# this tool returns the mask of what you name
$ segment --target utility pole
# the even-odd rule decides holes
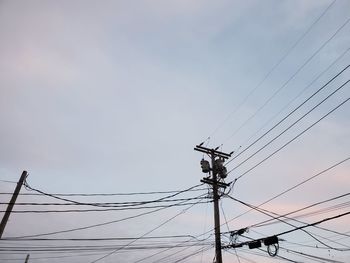
[[[2,219],[0,226],[0,239],[1,239],[6,225],[12,210],[15,203],[18,195],[24,182],[28,174],[27,171],[23,171],[21,176],[18,182],[14,192],[10,201],[8,205],[5,213]]]
[[[29,259],[30,255],[28,253],[25,260],[25,263],[28,263],[29,261]]]
[[[211,168],[208,161],[202,159],[201,163],[202,171],[205,173],[209,173],[209,176],[202,179],[201,178],[201,182],[212,185],[213,195],[214,210],[214,214],[215,246],[215,255],[216,263],[222,263],[222,250],[221,243],[220,222],[219,201],[220,197],[218,193],[218,188],[225,188],[229,185],[217,179],[224,179],[227,175],[227,170],[223,165],[223,161],[231,157],[232,153],[228,154],[223,152],[218,151],[217,152],[218,148],[212,149],[206,148],[201,145],[197,145],[194,150],[207,154],[211,160]]]

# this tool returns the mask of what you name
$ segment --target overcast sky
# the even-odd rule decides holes
[[[28,183],[33,187],[51,193],[106,193],[181,190],[196,185],[203,176],[199,163],[203,156],[192,148],[203,141],[209,147],[219,147],[226,152],[242,150],[350,63],[350,46],[350,2],[346,0],[204,1],[180,0],[166,1],[0,1],[0,180],[17,181],[23,170],[29,171]],[[350,103],[347,102],[286,147],[238,180],[231,194],[240,200],[256,205],[311,176],[349,157],[350,141]],[[117,212],[50,214],[12,214],[3,236],[21,236],[67,229],[114,220],[137,212]],[[266,205],[265,208],[281,214],[348,192],[350,184],[348,161],[330,171]],[[232,181],[311,125],[350,96],[349,83],[267,147],[230,173],[226,181]],[[59,237],[104,237],[141,236],[185,208],[168,208],[158,214],[94,229],[67,234]],[[151,235],[198,235],[212,228],[212,204],[195,206]],[[230,171],[349,79],[350,75],[349,69],[281,125],[226,166]],[[289,246],[291,248],[342,262],[350,262],[350,253]],[[116,253],[99,262],[132,262],[155,251],[132,251],[121,255]],[[253,224],[267,218],[252,212],[229,223],[229,229],[233,230]],[[221,203],[227,219],[233,218],[248,209],[225,197]],[[322,246],[303,232],[282,237],[291,242]],[[329,222],[323,226],[342,232],[350,231],[347,217]],[[50,262],[91,262],[99,256],[88,256],[54,259]],[[189,262],[212,262],[214,249],[190,258]],[[291,228],[281,224],[259,229],[266,236]],[[346,208],[304,219],[308,223],[346,212]],[[238,255],[258,262],[280,262],[275,259],[254,256],[238,250]],[[0,182],[0,192],[12,192],[15,184]],[[47,198],[20,196],[20,201],[51,201]],[[129,201],[123,197],[87,200],[112,202]],[[0,259],[17,259],[26,256],[0,253]],[[236,256],[225,252],[224,262],[237,262]],[[306,262],[303,258],[280,251],[286,257]],[[331,237],[331,233],[312,229],[322,237]],[[7,202],[11,196],[0,195],[2,202]],[[350,238],[341,241],[350,247]],[[31,262],[48,262],[33,258]],[[249,232],[254,239],[258,233]]]

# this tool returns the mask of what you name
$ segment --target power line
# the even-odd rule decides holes
[[[284,235],[297,231],[313,226],[315,226],[325,222],[337,219],[345,216],[350,215],[350,212],[344,212],[346,213],[339,214],[331,217],[325,218],[321,220],[311,223],[307,224],[303,226],[296,227],[292,229],[272,235],[277,237],[283,235]],[[238,244],[234,244],[227,246],[230,247],[241,247],[241,246],[249,244],[251,241],[246,241],[248,242],[242,242]],[[260,238],[252,241],[261,241],[265,239],[266,238]],[[350,249],[337,249],[340,251],[347,251]]]
[[[312,29],[318,22],[327,12],[333,5],[336,1],[337,0],[333,0],[327,7],[307,29],[293,44],[283,55],[271,68],[263,78],[249,93],[237,107],[227,115],[227,116],[212,132],[208,137],[209,138],[213,136],[230,118],[233,115],[239,110],[250,97],[265,81],[274,71],[288,56],[295,48],[305,37]]]
[[[307,206],[287,213],[279,216],[280,217],[285,217],[296,213],[322,204],[339,199],[350,195],[350,193],[346,193],[346,194],[339,195],[335,197],[330,198],[326,200],[320,201]],[[274,219],[270,219],[262,222],[251,225],[248,228],[263,226],[264,226],[268,225],[266,223],[270,222]],[[342,233],[336,233],[339,234],[344,235],[348,237],[350,237],[350,235],[349,235]]]
[[[348,201],[343,203],[342,203],[325,208],[310,212],[298,215],[299,216],[292,217],[294,218],[289,220],[293,220],[299,218],[309,217],[323,214],[333,212],[339,210],[345,209],[350,207],[350,201]],[[345,234],[335,231],[327,229],[325,229],[323,230],[329,231],[335,233],[339,235],[343,235],[347,237],[350,237],[350,235]],[[256,227],[261,227],[271,225],[277,223],[274,221],[273,222],[262,224],[260,224]],[[294,210],[293,213],[295,212]]]
[[[350,100],[350,98],[348,98],[342,102],[335,107],[324,115],[319,119],[311,125],[309,126],[300,133],[294,137],[286,143],[276,150],[262,160],[246,171],[236,178],[236,180],[240,179],[241,178],[245,175],[247,174],[257,167],[270,158],[288,145],[292,142],[294,141],[317,124],[332,113],[342,106],[347,102]],[[231,170],[227,173],[229,174],[232,170]]]
[[[172,248],[175,246],[174,243],[167,242],[169,243],[157,244],[149,244],[131,245],[124,248],[124,245],[86,245],[78,246],[80,245],[68,246],[59,246],[61,245],[53,246],[5,246],[0,248],[0,251],[29,252],[66,252],[97,251],[103,251],[115,249],[116,247],[121,248],[124,250],[144,250],[148,249],[153,250],[157,249]],[[190,247],[199,246],[212,246],[212,243],[204,243],[200,244],[191,244]],[[180,247],[189,246],[187,245],[181,244]]]
[[[128,207],[137,204],[159,203],[168,202],[188,201],[200,199],[205,199],[202,197],[191,197],[187,198],[182,198],[176,199],[162,200],[156,199],[158,200],[144,201],[120,202],[109,202],[87,203],[81,203],[77,204],[73,203],[54,203],[28,202],[17,202],[14,204],[21,206],[89,206],[93,205],[93,206],[114,207]],[[0,202],[0,205],[6,205],[11,204],[11,203]]]
[[[247,250],[249,251],[241,249],[240,252],[246,253],[252,255],[254,255],[267,258],[271,258],[271,257],[267,255],[266,256],[265,251],[263,251],[262,249],[258,249],[263,252],[264,252],[264,253],[260,253],[255,251]],[[303,262],[293,260],[279,255],[276,255],[276,258],[278,258],[284,261],[286,261],[296,263],[301,263]]]
[[[256,261],[249,259],[240,255],[239,257],[243,259],[248,262],[254,263],[258,263]],[[237,255],[238,254],[236,250],[235,249],[235,253],[230,252],[229,250],[225,250],[225,252],[226,252],[233,255]]]
[[[194,245],[199,245],[203,243],[205,239],[197,242],[192,245],[190,245],[186,247],[185,248],[175,252],[171,254],[169,254],[152,262],[152,263],[156,263],[161,262],[163,261],[161,260],[168,259],[173,256],[178,254],[193,247],[194,247]],[[133,263],[144,261],[144,260],[154,256],[165,252],[170,250],[171,249],[169,249],[164,250],[159,252],[161,253],[157,253],[147,257],[141,259],[136,261],[136,262]],[[182,242],[179,244],[184,244],[190,242],[190,240]],[[176,246],[178,247],[173,247],[176,248],[181,248],[181,246]],[[212,242],[209,244],[213,245]],[[174,248],[170,248],[172,249]]]
[[[259,207],[283,195],[305,183],[329,171],[350,160],[350,157],[336,163],[329,167],[310,177],[295,185],[291,187],[276,195],[260,204],[256,207]],[[226,222],[230,222],[244,215],[253,210],[254,209],[251,209],[233,218]],[[207,234],[213,231],[213,229],[210,229],[210,230],[203,233],[192,238],[198,238]],[[220,225],[222,226],[226,224],[224,223]]]
[[[84,197],[95,196],[123,196],[144,195],[164,194],[177,193],[183,190],[181,190],[173,190],[169,191],[160,191],[144,192],[140,192],[120,193],[65,193],[51,193],[51,195],[58,196],[80,196]],[[37,193],[21,193],[18,195],[27,196],[43,196],[43,194]],[[187,191],[189,192],[196,192],[200,191],[207,190],[207,188],[203,188],[199,189],[193,189]],[[0,193],[0,195],[11,195],[14,193],[6,192],[4,193]],[[15,183],[17,182],[12,182]]]
[[[179,212],[179,213],[172,217],[168,219],[156,227],[147,232],[140,236],[140,238],[144,237],[149,234],[158,229],[169,222],[186,212],[195,205],[195,204],[191,206]],[[116,252],[127,247],[140,239],[138,238],[128,243],[121,248],[118,248],[101,257],[100,257],[97,259],[90,262],[93,263],[94,263],[99,261],[110,256]]]
[[[134,263],[136,263],[141,262],[145,260],[153,257],[168,251],[171,249],[166,249],[161,251],[150,255],[142,258],[133,262]],[[202,236],[207,233],[204,233],[204,234],[196,236],[191,236],[190,239],[182,242],[179,244],[184,244],[190,242],[191,242],[192,239],[197,239],[195,240],[199,242],[195,243],[198,244],[201,242],[203,242],[210,238],[210,236],[207,237],[207,238],[200,240],[198,240],[198,237]],[[167,258],[182,252],[189,248],[186,248],[181,250],[166,256],[159,259],[153,262],[154,263],[166,258]],[[176,248],[175,246],[174,248]]]
[[[246,144],[249,141],[264,128],[274,119],[284,110],[292,103],[298,98],[309,88],[326,72],[336,63],[348,52],[349,52],[350,48],[347,48],[344,52],[339,55],[332,63],[319,74],[304,88],[290,101],[285,105],[273,116],[253,134],[248,138],[240,145],[242,145]],[[243,153],[244,152],[239,152],[233,159],[237,158],[237,157]],[[268,133],[271,131],[269,130],[266,134],[262,135],[258,140],[259,140],[263,137]],[[255,142],[248,146],[245,148],[250,148],[251,146],[255,144]],[[248,150],[249,149],[245,149],[244,151]],[[274,126],[271,130],[275,128]],[[289,116],[285,117],[288,118]],[[300,107],[302,106],[301,104]],[[277,126],[279,125],[278,123]]]
[[[231,138],[240,130],[252,119],[256,116],[258,112],[259,112],[286,86],[313,58],[329,43],[350,21],[349,17],[332,35],[332,36],[325,41],[296,71],[285,83],[270,96],[268,100],[264,102],[264,104],[260,107],[237,129],[224,141],[228,141]]]
[[[198,250],[194,252],[189,255],[186,256],[175,261],[172,263],[177,263],[185,260],[198,254],[204,252],[208,251],[212,249],[212,247],[208,248],[205,248]]]
[[[140,217],[146,215],[152,214],[163,210],[172,207],[176,205],[176,204],[172,204],[165,207],[159,208],[154,210],[141,213],[136,215],[123,218],[119,219],[91,225],[87,226],[74,228],[63,230],[50,232],[38,234],[29,235],[13,237],[7,237],[10,238],[32,238],[36,237],[52,235],[77,231],[89,229],[103,226],[120,222]],[[179,204],[184,202],[186,201],[182,201],[178,203]]]
[[[10,183],[15,184],[16,184],[18,183],[14,181],[4,180],[1,179],[0,182]],[[12,192],[11,195],[13,194]]]
[[[96,204],[90,203],[86,203],[80,202],[73,200],[56,196],[34,188],[32,187],[25,181],[24,184],[26,188],[44,195],[47,196],[63,201],[69,202],[78,205],[87,205],[101,207],[106,207],[103,205]],[[199,184],[172,194],[155,200],[139,202],[134,203],[135,206],[140,205],[152,203],[159,202],[163,200],[171,198],[188,191],[203,185],[204,184]]]
[[[287,131],[309,114],[313,111],[337,92],[343,88],[344,86],[350,82],[350,80],[348,80],[331,93],[325,98],[318,103],[308,111],[300,117],[294,122],[285,129],[280,133],[268,142],[267,143],[252,154],[230,170],[230,172],[236,169],[249,160],[257,154],[264,149]],[[349,64],[348,68],[350,66]]]
[[[117,241],[141,239],[143,240],[156,239],[163,239],[184,238],[194,238],[194,236],[192,235],[166,235],[162,236],[151,236],[139,238],[140,237],[117,237],[119,238],[114,237],[102,238],[27,238],[23,239],[13,238],[2,238],[0,241],[45,241],[43,242],[52,241],[80,241],[78,242],[85,241]],[[205,240],[200,240],[203,241]]]
[[[279,197],[291,191],[300,186],[329,171],[350,160],[350,157],[348,157],[344,159],[321,171],[314,175],[289,188],[276,195],[265,201],[256,206],[256,207],[260,207],[265,204],[266,204]],[[228,222],[230,222],[248,213],[254,209],[251,209],[229,220]]]
[[[317,256],[302,252],[293,250],[288,248],[288,249],[281,247],[280,248],[280,249],[285,250],[287,252],[291,252],[299,255],[306,256],[308,258],[321,260],[323,260],[318,262],[322,262],[326,261],[332,263],[344,263],[346,262],[330,259],[328,259],[323,257]]]
[[[74,213],[95,212],[111,212],[115,211],[136,210],[147,209],[162,208],[166,208],[170,206],[168,205],[157,205],[153,206],[145,206],[139,207],[119,208],[111,208],[91,209],[76,209],[56,210],[15,210],[11,212],[14,213],[21,214],[32,213],[62,213]],[[186,206],[194,204],[205,204],[210,203],[213,201],[211,200],[203,202],[192,202],[180,204],[175,204],[171,206],[173,207],[182,206]],[[0,213],[3,212],[5,211],[0,211]]]
[[[281,219],[281,217],[287,218],[287,219],[295,221],[302,224],[307,225],[307,223],[297,220],[296,219],[287,217],[283,215],[282,216],[270,211],[248,204],[229,195],[225,195],[235,201],[259,212],[283,223],[293,227],[293,228],[297,227],[295,225],[291,224],[286,221]],[[331,249],[335,250],[342,251],[342,249],[335,248],[328,245],[315,237],[314,235],[318,236],[318,235],[314,234],[312,234],[309,232],[303,229],[301,229],[303,232],[307,234],[314,239],[320,243]],[[321,229],[332,232],[334,232],[333,231],[323,228]],[[320,236],[318,237],[325,238]],[[329,241],[331,240],[326,239]],[[316,227],[318,226],[313,226]]]
[[[97,252],[95,253],[87,253],[81,254],[69,255],[55,256],[35,257],[31,257],[31,260],[35,260],[37,259],[41,260],[48,259],[56,259],[65,258],[80,257],[91,256],[100,255],[101,253],[102,252]],[[3,260],[10,261],[14,261],[19,260],[23,261],[23,258],[19,259],[13,258],[9,258],[5,259],[1,259]],[[21,254],[26,254],[28,253],[23,253],[15,252],[17,253],[12,253],[16,255]],[[2,252],[1,254],[3,254]]]
[[[321,91],[326,87],[338,77],[346,70],[350,67],[350,65],[348,65],[344,68],[320,88],[300,104],[284,117],[258,138],[248,146],[240,152],[229,161],[226,164],[230,163],[241,155],[254,145],[264,137],[278,126],[295,112]],[[346,84],[344,84],[332,93],[325,99],[320,103],[318,104],[311,110],[301,118],[297,120],[297,122],[317,107],[324,101],[327,99],[344,86]],[[294,124],[290,126],[290,127],[294,125],[296,122]]]

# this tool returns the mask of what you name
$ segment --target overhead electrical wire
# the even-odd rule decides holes
[[[208,205],[206,205],[204,220],[204,224],[203,231],[206,231],[207,227],[207,223],[208,209]],[[203,251],[201,254],[201,258],[200,263],[203,263],[203,253],[204,255]]]
[[[62,246],[58,245],[54,247],[50,246],[40,246],[42,247],[34,246],[10,246],[0,247],[0,251],[23,252],[81,252],[86,251],[90,252],[95,251],[109,251],[115,249],[116,247],[125,250],[155,250],[167,248],[172,248],[176,245],[172,243],[166,243],[164,244],[145,244],[135,245],[124,247],[124,245],[105,245],[95,246],[97,245],[89,246],[85,245],[81,246]],[[212,243],[203,243],[201,244],[191,244],[190,247],[201,246],[208,246],[212,247]],[[183,244],[179,247],[185,247],[190,245]]]
[[[91,206],[89,205],[97,206],[102,205],[100,206],[109,207],[127,207],[131,205],[137,204],[141,204],[146,203],[144,204],[152,203],[175,202],[188,200],[187,201],[202,199],[204,198],[202,197],[190,197],[188,198],[184,198],[172,199],[162,200],[140,201],[136,201],[114,202],[103,202],[85,203],[81,203],[77,204],[69,202],[65,203],[58,203],[44,202],[46,203],[38,202],[20,202],[12,203],[0,202],[0,205],[3,205],[16,204],[16,206]]]
[[[258,263],[256,261],[249,259],[240,255],[239,258],[240,258],[248,262],[253,263]],[[223,251],[233,255],[237,255],[237,251],[235,249],[235,253],[233,253],[228,250],[225,250]]]
[[[268,146],[277,139],[299,122],[309,114],[326,101],[340,90],[350,82],[350,80],[348,80],[345,82],[331,93],[326,97],[309,110],[295,121],[281,132],[270,140],[263,146],[261,147],[256,151],[248,157],[242,161],[233,168],[230,171],[230,172],[235,170],[243,164],[245,163]],[[349,64],[348,68],[350,66]]]
[[[152,206],[131,207],[117,208],[110,208],[90,209],[76,209],[56,210],[14,210],[10,212],[12,213],[21,214],[36,213],[34,214],[59,213],[75,213],[96,212],[111,212],[115,211],[136,210],[150,209],[159,208],[166,208],[170,206],[168,205],[156,205]],[[185,206],[191,205],[194,204],[205,204],[213,202],[211,199],[210,201],[200,202],[192,202],[172,205],[172,207]],[[2,212],[6,212],[4,211],[0,211],[0,213]]]
[[[202,242],[209,239],[212,236],[210,235],[204,239],[198,240],[199,237],[203,236],[208,233],[212,232],[212,230],[209,231],[207,231],[202,234],[195,236],[190,237],[190,239],[182,242],[183,243],[187,243],[194,239],[194,240],[199,241],[198,243]],[[156,256],[164,253],[170,250],[171,249],[166,249],[152,254],[148,256],[144,257],[133,262],[134,263],[138,263]],[[182,252],[188,248],[186,248],[176,252],[169,255],[169,254],[164,257],[161,258],[155,261],[153,261],[153,263],[158,262],[163,259],[167,258]]]
[[[350,98],[348,98],[346,99],[340,103],[335,107],[329,111],[324,115],[305,129],[300,133],[298,134],[286,143],[273,152],[256,164],[237,177],[236,177],[235,181],[236,181],[244,176],[250,172],[263,163],[281,150],[287,146],[305,133],[313,127],[320,122],[325,118],[331,114],[350,100]],[[228,174],[233,171],[231,169],[228,173]]]
[[[227,220],[226,215],[223,208],[222,203],[221,201],[220,203],[221,209],[225,222],[226,226],[228,231],[230,232],[230,230]],[[235,253],[238,263],[241,263],[240,258],[238,255],[237,250],[234,248]]]
[[[174,248],[166,249],[150,255],[137,260],[132,263],[136,263],[141,262],[143,261],[151,258],[164,253],[172,249],[176,248],[180,248],[180,246],[175,246]],[[189,240],[183,241],[179,244],[185,244],[191,242],[192,239],[196,239],[195,244],[199,244],[209,239],[210,237],[209,235],[207,238],[200,240],[197,239],[198,235],[197,237],[192,236]],[[184,251],[191,247],[190,245],[189,247],[182,249],[171,254],[169,254],[157,260],[152,262],[153,263],[158,262],[163,259],[168,258]]]
[[[281,219],[282,217],[291,220],[307,225],[307,223],[300,221],[296,219],[287,217],[283,215],[280,215],[270,211],[248,204],[229,195],[225,195],[228,197],[237,202],[255,210],[259,212],[283,223],[293,227],[294,229],[296,226],[286,221]],[[323,238],[325,238],[324,237],[311,233],[303,229],[300,230],[310,236],[317,241],[330,249],[341,251],[344,251],[341,249],[332,247],[315,237],[316,236]],[[327,230],[329,229],[322,228],[322,230],[326,230],[331,232],[333,231]],[[350,250],[350,246],[346,248]],[[314,227],[318,227],[316,224]],[[332,241],[326,238],[328,241]]]
[[[203,252],[204,252],[208,251],[212,249],[212,247],[208,248],[203,248],[194,252],[190,253],[192,254],[186,255],[186,256],[179,259],[175,261],[173,261],[173,263],[177,263],[183,261],[192,257]]]
[[[258,252],[254,252],[249,250],[249,252],[243,249],[239,251],[247,253],[254,255],[259,255],[267,257],[270,257],[264,254],[259,254]],[[291,259],[286,258],[279,255],[274,256],[288,261],[295,262],[299,263],[299,261],[295,261]],[[314,258],[309,258],[307,259],[312,259],[313,261],[322,262]],[[245,237],[248,239],[252,241],[255,241],[255,239],[249,237]],[[278,247],[283,249],[281,250],[287,250],[285,249],[280,246]],[[261,251],[265,252],[260,248],[257,249]],[[302,257],[306,258],[308,258],[304,256],[300,254]],[[337,263],[344,263],[342,262],[336,262]],[[227,249],[226,251],[230,253]],[[325,263],[323,260],[322,263]],[[332,262],[332,263],[336,263],[334,262]]]
[[[310,177],[291,187],[274,196],[258,205],[257,207],[259,207],[287,193],[304,184],[314,179],[315,178],[320,176],[327,172],[328,172],[337,167],[350,160],[350,157],[348,157],[330,166]],[[230,222],[244,215],[253,210],[254,209],[251,209],[227,221],[228,222]],[[198,238],[207,234],[213,231],[215,229],[210,229],[210,230],[203,233],[192,238]],[[221,226],[225,225],[225,223],[224,223],[219,226]]]
[[[98,238],[28,238],[24,239],[12,238],[2,238],[0,241],[22,241],[45,241],[43,242],[52,241],[76,241],[80,242],[85,241],[116,241],[133,240],[137,239],[141,240],[158,239],[162,239],[183,238],[194,238],[194,236],[192,235],[166,235],[162,236],[149,236],[140,238],[138,237],[118,237]],[[205,240],[201,240],[199,241],[203,241]]]
[[[212,131],[208,137],[209,138],[213,136],[230,118],[231,116],[235,114],[254,93],[266,80],[275,70],[288,56],[295,48],[305,37],[313,28],[319,21],[335,3],[336,1],[337,0],[333,0],[325,9],[313,22],[306,30],[292,45],[282,56],[270,69],[265,75],[259,83],[255,86],[235,109],[231,111],[221,123]]]
[[[248,142],[253,138],[283,111],[287,108],[298,98],[316,82],[320,77],[338,62],[344,55],[350,51],[350,48],[346,48],[345,51],[340,54],[337,58],[333,60],[331,64],[330,64],[320,73],[305,87],[291,100],[285,105],[274,115],[267,121],[256,131],[251,135],[241,144],[239,145],[244,145]],[[240,155],[253,145],[262,138],[268,133],[271,131],[269,130],[265,133],[250,145],[244,148],[246,149],[236,153],[238,154],[233,157],[233,159],[235,159]],[[280,124],[276,124],[276,127],[279,125]],[[275,127],[274,127],[270,129],[273,130]],[[284,118],[288,118],[290,116],[288,116]],[[301,104],[300,107],[302,106]],[[283,119],[282,122],[284,121]]]
[[[346,202],[335,205],[321,209],[314,211],[309,212],[301,214],[298,215],[293,217],[293,219],[297,219],[302,218],[315,216],[325,214],[339,210],[342,210],[350,207],[350,201]],[[258,225],[257,227],[261,227],[271,225],[277,223],[276,221],[271,221],[273,222]],[[345,235],[341,233],[337,233],[337,234],[347,236],[345,237],[350,237],[350,235]],[[333,230],[325,229],[327,231],[333,232]],[[290,219],[286,220],[289,221],[289,220]]]
[[[346,197],[350,195],[350,193],[346,193],[346,194],[339,195],[335,197],[330,198],[322,201],[317,202],[312,204],[295,210],[284,214],[282,215],[279,216],[281,217],[285,217],[313,207],[318,206],[318,205],[333,201],[341,198]],[[264,226],[268,225],[269,222],[273,221],[273,219],[269,219],[249,226],[248,228]],[[350,237],[350,235],[349,235],[342,233],[338,233],[336,234],[340,234]]]
[[[348,157],[344,159],[319,172],[312,176],[307,178],[300,182],[287,189],[276,195],[263,202],[256,206],[256,207],[260,207],[265,204],[266,204],[287,193],[308,182],[312,180],[337,167],[350,160],[350,157]],[[254,209],[249,209],[249,210],[229,220],[228,222],[230,222],[248,213]]]
[[[73,204],[80,205],[88,205],[98,207],[111,207],[108,205],[90,203],[86,203],[64,198],[47,193],[38,189],[36,189],[30,186],[29,185],[25,179],[24,184],[26,188],[31,190],[49,197],[63,201],[69,202]],[[129,206],[136,206],[141,205],[158,202],[171,198],[188,191],[203,185],[203,183],[196,185],[184,190],[182,190],[173,194],[163,197],[154,200],[138,202],[130,204]]]
[[[261,249],[257,249],[263,252],[265,253],[260,253],[256,251],[240,249],[240,252],[245,253],[252,255],[254,255],[271,259],[270,255],[267,255],[265,251]],[[277,258],[284,261],[296,263],[304,263],[302,262],[293,260],[293,259],[286,258],[285,256],[277,255],[276,254],[275,258],[271,258],[273,259],[275,259]]]
[[[51,193],[51,195],[58,196],[77,196],[81,197],[100,196],[125,196],[144,195],[165,194],[177,193],[183,190],[172,190],[170,191],[159,191],[143,192],[139,192],[119,193]],[[44,196],[43,194],[39,193],[19,193],[20,196]],[[196,192],[200,191],[207,190],[207,188],[202,188],[198,189],[192,189],[185,192]],[[0,193],[0,195],[11,195],[14,193],[6,192],[4,193]],[[16,183],[18,182],[14,182],[12,183]]]
[[[346,262],[330,259],[329,259],[322,257],[314,255],[312,255],[308,253],[297,251],[296,251],[292,249],[280,247],[280,249],[281,249],[287,252],[292,252],[292,253],[300,255],[305,256],[310,259],[313,259],[322,260],[317,262],[326,262],[324,261],[331,263],[344,263]]]
[[[89,229],[97,227],[99,227],[112,224],[117,223],[128,220],[155,213],[163,210],[168,208],[176,206],[176,204],[170,204],[170,205],[150,211],[144,212],[136,215],[130,216],[115,220],[107,221],[102,223],[96,224],[80,227],[67,229],[65,230],[55,231],[44,233],[29,235],[10,237],[7,238],[32,238],[36,237],[52,235],[77,231]],[[184,202],[186,201],[182,201],[178,203],[177,204],[185,203]]]
[[[272,236],[276,236],[276,237],[284,235],[297,231],[310,227],[318,225],[322,223],[337,219],[342,217],[350,215],[350,212],[346,212],[341,214],[340,214],[320,220],[301,226],[293,228],[294,229],[286,230],[286,231],[271,235]],[[234,244],[234,246],[247,245],[250,241],[246,242],[242,242],[238,244]],[[340,251],[349,251],[350,249],[337,249]],[[260,238],[253,241],[263,240],[265,238]]]
[[[170,254],[164,256],[156,260],[152,261],[152,263],[156,263],[161,262],[163,261],[161,260],[168,259],[173,256],[183,252],[195,246],[196,245],[202,245],[203,243],[203,241],[200,241],[195,243],[192,245],[194,246],[190,245],[180,250]],[[165,252],[170,250],[171,249],[177,248],[181,248],[181,246],[175,246],[172,248],[160,251],[160,253],[155,254],[158,255]],[[150,256],[146,257],[148,258],[142,258],[142,260],[135,261],[138,262],[142,261],[149,258],[150,258]],[[183,242],[180,244],[184,244],[189,242]],[[211,246],[213,246],[213,244],[211,241]],[[152,257],[156,255],[154,254],[153,254]]]
[[[296,107],[284,117],[279,121],[275,124],[268,130],[260,136],[250,144],[242,150],[239,153],[226,163],[226,165],[228,164],[237,158],[249,149],[268,134],[269,133],[277,127],[294,113],[304,105],[316,95],[325,88],[331,83],[345,71],[350,67],[350,64],[345,67],[333,77],[329,80],[304,101]],[[301,118],[297,120],[297,122],[305,116],[316,108],[340,89],[343,88],[344,84],[341,86],[333,92],[313,108]],[[293,126],[296,122],[295,123],[290,126]]]
[[[189,207],[184,209],[178,213],[157,226],[146,232],[137,239],[131,241],[125,245],[121,248],[118,248],[99,258],[90,262],[91,263],[95,263],[114,254],[116,252],[127,247],[135,242],[141,238],[146,236],[158,229],[162,227],[164,225],[173,220],[177,217],[185,213],[186,212],[195,205],[195,204]]]
[[[210,235],[204,239],[198,240],[198,238],[208,233],[212,232],[212,230],[208,231],[203,233],[205,234],[203,234],[199,235],[190,237],[190,239],[182,242],[181,244],[187,243],[192,241],[190,240],[194,240],[198,241],[198,245],[201,241],[202,242],[207,240],[212,236]],[[133,262],[133,263],[137,263],[141,262],[145,260],[161,254],[166,252],[170,250],[171,249],[166,249],[161,251],[150,255],[142,258]],[[158,260],[158,261],[164,259],[165,258],[170,257],[177,254],[182,252],[187,249],[183,249],[181,250],[166,256],[159,259]],[[157,261],[152,262],[154,263],[157,262]]]
[[[225,142],[232,138],[235,134],[239,131],[252,119],[273,99],[282,89],[286,87],[289,82],[310,62],[333,38],[350,22],[350,18],[349,18],[339,27],[338,27],[336,31],[332,34],[330,38],[329,38],[311,55],[297,70],[283,85],[279,88],[266,100],[262,106],[261,106],[242,124],[225,140]]]
[[[39,260],[56,259],[65,258],[80,257],[93,256],[100,255],[102,253],[100,252],[97,252],[93,253],[89,253],[70,255],[50,256],[42,256],[36,257],[31,256],[30,259],[31,261],[35,260]],[[23,258],[19,259],[13,258],[5,258],[7,259],[2,259],[0,260],[13,261],[19,261],[23,262],[24,259]],[[27,255],[27,253],[24,253],[16,252],[15,255],[22,254]],[[0,254],[2,254],[1,252]]]
[[[290,244],[298,247],[310,248],[315,249],[320,249],[329,250],[329,248],[324,246],[320,246],[316,245],[318,246],[312,245],[308,245],[300,243],[292,242],[284,240],[284,243]]]
[[[8,180],[5,180],[1,179],[0,182],[10,183],[13,184],[17,184],[17,182]],[[13,194],[12,192],[11,194]]]

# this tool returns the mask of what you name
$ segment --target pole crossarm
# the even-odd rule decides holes
[[[215,183],[213,180],[207,177],[205,177],[201,179],[200,182],[212,185]],[[228,183],[220,182],[216,182],[217,186],[223,188],[229,187],[231,185]]]
[[[215,156],[220,157],[224,159],[226,159],[230,158],[233,153],[234,152],[228,153],[230,154],[215,150],[218,148],[214,149],[212,149],[204,147],[200,145],[195,145],[197,146],[193,149],[196,151],[198,151],[210,155],[214,154]]]

